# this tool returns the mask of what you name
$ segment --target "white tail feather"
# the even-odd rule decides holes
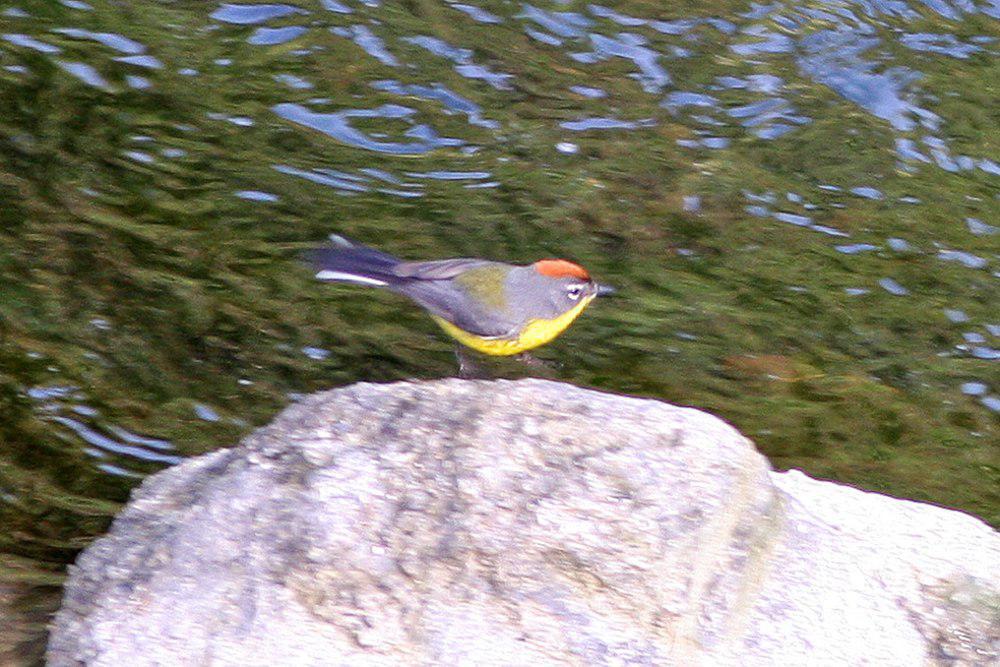
[[[356,244],[348,239],[340,235],[336,234],[330,234],[329,239],[333,245],[347,248],[351,248],[356,246]]]
[[[316,273],[316,278],[320,280],[342,281],[377,286],[387,286],[387,282],[372,278],[339,271],[327,270],[323,270]]]

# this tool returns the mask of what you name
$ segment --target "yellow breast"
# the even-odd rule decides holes
[[[433,319],[439,324],[444,331],[464,345],[485,354],[496,356],[505,356],[518,354],[545,344],[549,342],[563,332],[580,314],[594,297],[590,296],[581,300],[575,307],[553,319],[545,320],[538,319],[529,321],[514,338],[492,338],[479,336],[465,331],[440,317],[432,315]]]

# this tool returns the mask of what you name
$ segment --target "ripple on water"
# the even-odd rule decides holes
[[[658,32],[668,35],[678,36],[686,34],[698,25],[700,21],[693,19],[680,19],[671,21],[654,20],[648,21],[649,26]],[[710,20],[705,22],[717,27],[719,26]]]
[[[51,31],[75,39],[84,39],[98,42],[121,53],[132,55],[140,54],[145,52],[146,48],[143,44],[116,33],[102,32],[93,32],[88,30],[73,28],[62,28]]]
[[[248,43],[254,45],[277,45],[289,42],[303,35],[308,29],[301,26],[288,26],[277,28],[259,27],[247,39]]]
[[[948,250],[940,250],[938,253],[938,258],[945,261],[957,262],[968,268],[979,269],[983,269],[987,267],[989,262],[984,258],[964,251]]]
[[[592,20],[580,14],[572,12],[549,12],[525,3],[522,7],[522,12],[516,18],[525,18],[554,34],[564,38],[581,38],[585,36],[585,30],[593,25]]]
[[[48,420],[66,427],[90,447],[83,451],[95,458],[105,458],[110,454],[119,455],[132,460],[172,465],[184,460],[179,455],[166,453],[173,449],[173,445],[168,441],[134,434],[120,427],[112,425],[101,427],[89,425],[79,419],[58,414],[62,409],[63,405],[50,403],[40,407]],[[118,474],[136,474],[119,466],[106,463],[98,466],[107,472]],[[28,394],[37,400],[46,400],[54,398],[66,398],[65,394],[54,395],[49,392],[40,393],[36,391]],[[94,409],[72,410],[75,414],[85,417],[98,414]]]
[[[134,150],[129,150],[122,153],[127,158],[143,164],[151,164],[155,162],[155,158],[151,155],[142,151]]]
[[[956,309],[945,309],[943,312],[948,320],[954,323],[963,323],[969,321],[969,316],[964,311]]]
[[[525,27],[525,33],[534,39],[543,43],[553,46],[559,46],[563,43],[561,39],[550,34],[527,27]]]
[[[79,62],[69,62],[56,60],[59,67],[90,86],[104,90],[110,90],[110,85],[94,67],[88,64]]]
[[[922,78],[922,74],[907,66],[885,66],[886,42],[898,42],[902,47],[965,60],[993,41],[989,36],[971,37],[965,42],[950,34],[913,33],[898,29],[888,34],[847,6],[833,5],[818,7],[775,4],[757,5],[740,16],[753,22],[740,28],[738,41],[726,44],[728,49],[741,56],[760,58],[793,56],[802,74],[877,117],[886,121],[898,132],[910,132],[919,128],[932,132],[939,130],[943,119],[917,104],[919,91],[914,84]],[[936,165],[945,171],[956,172],[975,169],[1000,176],[1000,166],[991,160],[962,155],[953,157],[942,140],[925,155],[910,138],[897,138],[896,150],[902,160]],[[771,139],[783,136],[811,119],[793,113],[787,118],[765,118],[766,122],[740,122],[760,138]],[[922,17],[901,2],[881,3],[853,2],[867,17],[888,16],[897,21],[918,21]],[[694,25],[711,24],[726,36],[737,29],[733,24],[722,25],[709,19],[694,19],[670,22],[646,21],[648,25],[672,35],[688,34]],[[959,17],[966,13],[1000,14],[989,6],[979,8],[968,2],[952,5],[936,0],[923,0],[928,6],[949,7],[953,10],[939,13]],[[606,8],[591,6],[591,12],[621,24],[639,25],[643,20],[622,16]],[[719,76],[710,88],[751,89],[747,80],[732,76]],[[588,62],[595,60],[593,54],[570,54]],[[773,77],[771,84],[783,86],[779,77]],[[771,88],[765,91],[772,96],[778,90]]]
[[[299,177],[334,189],[338,194],[347,195],[373,191],[402,198],[418,198],[423,196],[423,185],[419,183],[408,183],[383,170],[375,168],[362,168],[359,175],[331,169],[316,169],[308,171],[285,165],[273,165],[273,169],[282,173]],[[380,187],[375,181],[387,183],[395,187]]]
[[[63,50],[56,46],[46,43],[24,34],[14,33],[8,33],[3,35],[4,40],[16,46],[33,49],[42,53],[51,54],[57,54]]]
[[[794,113],[794,106],[786,99],[779,97],[770,97],[763,100],[732,108],[727,110],[728,115],[739,120],[741,126],[752,129],[757,136],[764,139],[775,139],[794,129],[795,125],[801,125],[811,122],[810,118]],[[789,121],[787,123],[775,121]]]
[[[968,230],[974,235],[979,236],[988,236],[1000,232],[1000,227],[995,226],[985,223],[977,218],[967,217],[965,220]]]
[[[370,188],[360,182],[355,178],[348,175],[333,175],[319,170],[307,171],[285,165],[274,165],[273,168],[278,172],[303,178],[312,182],[333,188],[343,194],[349,194],[370,191]]]
[[[330,351],[325,349],[311,346],[306,346],[301,348],[303,354],[311,359],[319,361],[325,360],[331,355]]]
[[[903,239],[894,237],[887,239],[887,244],[890,249],[896,252],[910,252],[914,250],[913,246],[910,243]]]
[[[809,227],[813,225],[813,221],[811,217],[805,215],[788,212],[777,212],[772,215],[776,220],[798,226]]]
[[[681,109],[692,106],[702,108],[718,109],[718,99],[710,95],[686,91],[675,91],[670,93],[661,101],[660,105],[665,108],[676,114]]]
[[[795,47],[795,43],[789,36],[759,27],[752,27],[743,31],[743,33],[752,37],[758,38],[759,41],[747,42],[731,45],[730,49],[735,53],[742,56],[754,56],[764,54],[783,54],[792,52]]]
[[[430,126],[414,124],[411,118],[416,112],[413,108],[389,104],[372,109],[351,109],[333,113],[316,113],[299,104],[289,103],[282,103],[271,107],[273,111],[282,118],[321,132],[341,142],[354,147],[390,154],[403,155],[414,155],[423,154],[442,147],[460,146],[465,143],[461,139],[439,136]],[[414,140],[405,142],[379,141],[372,136],[350,125],[350,118],[380,118],[400,121],[412,126],[403,134]]]
[[[296,14],[308,14],[308,12],[298,7],[284,4],[228,4],[224,3],[209,15],[211,19],[227,23],[245,25],[264,23],[270,20]]]
[[[276,195],[271,193],[255,190],[242,190],[235,193],[236,197],[252,201],[263,202],[277,202],[280,198]]]
[[[337,13],[344,14],[350,14],[354,12],[351,8],[337,0],[321,0],[321,4],[324,9]]]
[[[290,74],[285,73],[273,75],[274,80],[296,90],[305,90],[314,88],[314,84],[300,77]]]
[[[441,39],[435,37],[423,35],[409,37],[403,38],[403,41],[419,46],[433,54],[451,61],[457,64],[468,63],[472,62],[472,50],[453,46]]]
[[[600,18],[606,18],[620,25],[628,27],[636,27],[646,25],[649,23],[646,19],[639,18],[621,14],[605,6],[593,4],[588,4],[588,11],[593,15]]]
[[[607,97],[607,92],[603,89],[580,85],[574,85],[569,87],[569,90],[574,93],[590,99],[597,99]]]
[[[115,61],[149,69],[154,69],[158,70],[163,68],[162,62],[155,57],[150,55],[135,55],[116,58]]]
[[[502,23],[500,17],[481,8],[471,5],[454,3],[449,6],[455,9],[463,12],[479,23],[488,24],[498,24]]]
[[[982,49],[972,44],[961,43],[953,34],[905,33],[899,37],[900,43],[908,48],[919,51],[932,52],[958,58],[965,59]]]
[[[841,253],[850,255],[877,250],[878,246],[866,243],[839,245],[835,246],[835,250]]]
[[[898,296],[905,296],[910,294],[909,290],[904,287],[892,278],[883,278],[878,281],[878,283],[884,290],[893,295]]]
[[[198,418],[208,422],[218,422],[222,419],[217,412],[211,407],[202,403],[194,403],[194,412]]]
[[[864,186],[851,188],[850,192],[855,195],[864,198],[874,200],[880,200],[884,199],[883,193],[879,190],[875,188]]]
[[[400,64],[398,60],[388,49],[383,40],[372,32],[367,26],[359,24],[347,28],[341,27],[336,27],[329,29],[333,34],[350,39],[367,53],[383,64],[392,67],[398,67]]]
[[[453,69],[459,74],[466,78],[485,81],[489,85],[499,90],[507,90],[511,89],[510,81],[514,75],[500,72],[495,72],[484,66],[476,64],[472,61],[472,51],[468,49],[455,47],[438,38],[425,35],[419,35],[410,37],[405,37],[402,41],[421,47],[435,55],[449,60],[454,63]]]
[[[879,45],[879,39],[861,37],[856,34],[830,30],[823,30],[805,37],[800,41],[805,53],[798,58],[799,67],[806,75],[878,117],[888,122],[897,131],[912,131],[917,125],[916,117],[930,124],[930,116],[920,113],[920,109],[904,98],[906,86],[919,78],[919,74],[904,67],[896,68],[879,73],[875,71],[877,63],[862,60],[861,55]]]
[[[981,396],[986,394],[989,389],[986,384],[979,382],[966,382],[961,385],[961,390],[963,394],[973,396]]]
[[[470,100],[437,83],[428,86],[413,84],[402,84],[395,80],[382,80],[371,83],[372,87],[378,90],[404,96],[411,96],[426,100],[441,102],[449,112],[458,112],[466,115],[470,124],[491,129],[498,129],[500,126],[498,122],[491,120],[483,119],[481,115],[481,107]]]
[[[699,139],[678,139],[674,142],[680,146],[687,148],[694,148],[723,149],[729,146],[730,140],[724,137],[706,137]]]
[[[437,171],[419,172],[406,172],[407,176],[426,179],[452,181],[457,180],[483,180],[491,177],[492,173],[481,171],[473,171],[469,172],[463,171],[453,171],[435,170]]]
[[[645,46],[645,38],[631,33],[620,33],[614,38],[595,33],[589,35],[593,51],[572,53],[570,57],[579,62],[587,64],[599,62],[617,57],[632,61],[639,70],[639,73],[630,75],[638,80],[646,93],[657,93],[672,82],[671,77],[659,62],[661,57],[660,53]]]
[[[619,119],[603,117],[595,117],[593,118],[585,118],[572,121],[566,121],[559,123],[560,127],[573,131],[628,129],[633,129],[652,126],[656,123],[651,119],[645,119],[637,121],[627,121]]]

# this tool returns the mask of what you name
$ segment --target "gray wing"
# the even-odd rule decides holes
[[[405,279],[389,288],[412,299],[433,314],[446,320],[466,331],[483,337],[502,338],[515,336],[521,324],[506,312],[488,308],[469,294],[463,286],[450,279],[470,269],[495,264],[486,260],[459,258],[424,262],[408,262],[397,265],[393,270],[394,274]]]
[[[411,278],[419,280],[447,280],[453,278],[470,269],[488,265],[495,263],[486,260],[470,258],[454,258],[442,260],[413,262],[402,262],[393,267],[393,273],[402,278]]]

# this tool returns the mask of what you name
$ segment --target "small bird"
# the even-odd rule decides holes
[[[597,284],[583,267],[563,259],[545,259],[523,266],[475,258],[458,258],[429,261],[405,261],[376,249],[356,243],[338,235],[331,235],[332,246],[314,249],[306,255],[317,270],[316,278],[323,281],[342,282],[385,288],[409,298],[425,309],[443,330],[464,346],[488,355],[501,356],[520,354],[549,342],[563,332],[597,296],[615,293],[612,287]],[[466,359],[458,347],[460,367]]]

